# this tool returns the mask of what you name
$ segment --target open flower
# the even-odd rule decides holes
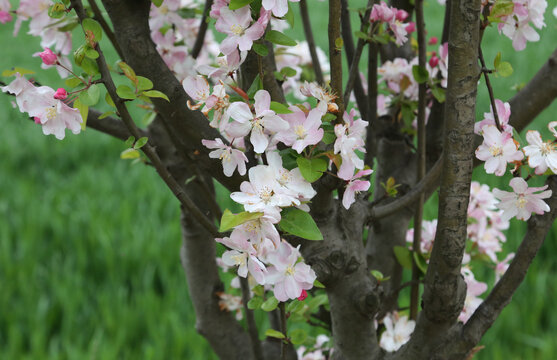
[[[415,321],[409,320],[407,316],[401,316],[396,312],[389,314],[382,320],[386,330],[382,333],[379,345],[388,352],[396,351],[397,350],[408,341],[415,328]]]
[[[233,174],[235,169],[237,168],[240,175],[245,175],[246,171],[246,164],[248,160],[246,156],[242,151],[235,149],[228,145],[224,144],[220,138],[216,138],[215,140],[202,140],[203,145],[210,149],[217,149],[209,153],[209,158],[217,158],[222,160],[224,174],[229,177]]]
[[[542,200],[550,197],[552,193],[551,189],[544,191],[548,186],[529,188],[525,180],[519,177],[515,177],[509,182],[514,192],[508,192],[497,189],[493,189],[493,193],[500,201],[497,205],[498,208],[504,211],[501,217],[504,221],[514,217],[520,220],[528,220],[532,213],[541,214],[550,211],[549,206]],[[541,193],[535,193],[541,191]]]
[[[288,122],[290,126],[287,130],[277,133],[275,139],[284,143],[285,145],[290,146],[300,154],[309,145],[316,145],[323,137],[325,131],[319,127],[322,125],[321,118],[324,114],[318,109],[311,110],[307,116],[298,106],[291,106],[289,109],[294,113],[281,115]]]
[[[485,162],[484,168],[488,174],[494,173],[497,176],[502,176],[505,172],[508,163],[522,160],[524,156],[522,152],[518,150],[514,140],[505,133],[501,133],[494,125],[486,125],[482,128],[482,132],[484,141],[476,150],[476,157]]]
[[[368,190],[370,186],[370,182],[366,180],[356,180],[362,177],[369,175],[374,171],[370,169],[362,170],[356,173],[349,181],[346,187],[343,197],[342,203],[345,208],[349,209],[351,205],[355,202],[355,196],[360,192]]]
[[[215,26],[218,31],[228,35],[221,44],[220,48],[223,54],[227,55],[239,48],[240,51],[247,51],[251,49],[254,41],[262,37],[266,28],[263,23],[259,21],[255,22],[250,26],[252,20],[250,7],[248,5],[237,10],[230,10],[229,8],[225,7],[220,8],[220,12]]]
[[[269,132],[278,132],[283,131],[289,128],[288,122],[277,116],[275,112],[270,109],[271,99],[269,93],[265,90],[260,90],[254,96],[255,102],[254,106],[255,110],[255,116],[252,112],[247,104],[243,102],[235,102],[231,104],[228,110],[229,116],[236,121],[231,123],[227,131],[230,136],[235,137],[242,137],[248,135],[251,131],[250,141],[254,147],[255,153],[263,153],[266,149],[269,143]]]
[[[340,154],[343,161],[337,174],[341,179],[348,180],[352,179],[354,174],[355,169],[363,169],[364,165],[364,162],[355,151],[357,150],[365,153],[365,143],[363,139],[368,122],[360,119],[354,121],[355,111],[353,108],[350,112],[343,115],[344,124],[339,124],[335,125],[334,131],[337,138],[334,144],[334,154]]]
[[[549,167],[553,173],[557,174],[557,149],[554,143],[550,142],[543,142],[543,141],[539,132],[534,130],[527,131],[526,139],[530,145],[524,147],[524,152],[528,158],[528,163],[531,168],[535,168],[535,173],[539,175],[545,173]]]

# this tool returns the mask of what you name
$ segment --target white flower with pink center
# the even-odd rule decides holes
[[[385,327],[385,331],[382,333],[379,344],[381,348],[382,348],[388,352],[392,352],[398,350],[403,345],[409,341],[410,337],[414,330],[415,326],[415,321],[409,320],[407,316],[400,316],[396,311],[385,316],[382,321]]]
[[[222,160],[224,174],[228,177],[232,176],[237,167],[239,175],[245,175],[246,171],[246,164],[248,160],[246,156],[243,152],[223,143],[223,142],[219,137],[214,140],[202,140],[203,145],[210,149],[216,149],[208,154],[210,158],[216,158]]]
[[[355,151],[357,150],[361,152],[365,153],[365,144],[364,140],[365,132],[368,122],[360,119],[358,120],[354,120],[356,113],[353,108],[350,112],[343,115],[344,124],[337,124],[334,128],[335,134],[337,138],[334,144],[334,154],[340,154],[342,159],[342,164],[337,174],[341,179],[348,180],[352,179],[355,169],[363,169],[364,165],[364,162]]]
[[[497,176],[502,176],[506,170],[507,164],[515,161],[519,161],[523,159],[524,155],[521,151],[519,151],[512,137],[509,137],[507,133],[502,133],[493,125],[485,125],[482,129],[484,142],[476,149],[476,157],[485,162],[484,169],[489,174],[493,173]]]
[[[56,91],[46,86],[35,87],[18,73],[15,79],[9,85],[2,87],[2,91],[14,94],[16,95],[16,102],[21,112],[27,112],[29,116],[34,117],[36,122],[41,124],[44,135],[54,134],[57,139],[62,140],[65,136],[65,128],[69,129],[75,134],[80,133],[81,129],[82,118],[79,110],[70,107],[60,100],[54,98]]]
[[[296,196],[281,185],[276,179],[276,174],[272,167],[263,165],[259,165],[249,169],[248,175],[250,182],[244,181],[240,187],[241,192],[234,192],[230,195],[233,200],[244,205],[245,210],[251,212],[261,212],[276,219],[280,219],[280,215],[281,207],[297,206],[301,204]]]
[[[251,10],[248,5],[237,10],[231,10],[226,7],[220,8],[219,16],[215,26],[218,31],[227,34],[227,38],[222,41],[220,48],[223,54],[227,55],[239,48],[240,51],[246,51],[251,49],[253,42],[263,36],[265,29],[264,21],[257,21],[252,24]]]
[[[532,213],[541,214],[550,211],[549,206],[542,200],[551,197],[552,191],[547,189],[548,185],[541,187],[529,187],[525,180],[519,177],[515,177],[509,182],[514,192],[508,192],[497,189],[493,189],[493,193],[500,202],[497,205],[498,208],[504,211],[501,217],[505,220],[515,217],[520,220],[528,220]]]
[[[526,139],[529,144],[523,148],[525,154],[528,158],[528,164],[530,167],[535,169],[535,173],[539,175],[545,173],[549,167],[554,174],[557,174],[557,147],[554,142],[549,141],[545,142],[543,141],[539,132],[534,130],[529,130],[526,135]]]
[[[271,99],[269,93],[265,90],[260,90],[254,95],[255,102],[254,106],[255,114],[253,114],[248,104],[241,102],[233,102],[228,109],[228,115],[236,121],[230,124],[227,130],[228,134],[233,137],[243,137],[251,133],[250,140],[256,153],[263,153],[269,144],[269,140],[270,134],[283,131],[289,128],[289,124],[270,109]]]
[[[324,114],[318,109],[313,109],[306,115],[298,106],[290,106],[289,109],[294,113],[281,115],[282,118],[288,122],[290,126],[287,130],[280,132],[275,135],[275,139],[282,142],[286,145],[291,147],[299,153],[300,155],[307,146],[317,144],[323,138],[324,130],[319,128],[322,123],[321,119]]]
[[[266,277],[266,283],[274,285],[273,292],[277,300],[284,302],[290,299],[296,299],[301,295],[303,290],[307,290],[311,289],[316,278],[315,272],[311,268],[311,267],[303,262],[299,261],[300,256],[299,248],[293,248],[288,242],[282,241],[277,251],[268,255],[268,262],[274,266],[269,267]]]
[[[358,180],[363,177],[369,175],[374,171],[370,169],[362,170],[357,172],[349,181],[344,192],[342,202],[343,206],[347,209],[355,202],[355,198],[358,193],[367,191],[370,186],[370,182],[366,180]]]

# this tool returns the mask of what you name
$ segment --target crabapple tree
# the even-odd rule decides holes
[[[478,343],[516,291],[557,214],[557,121],[547,124],[549,139],[535,129],[519,135],[557,96],[557,50],[534,77],[510,99],[499,99],[490,82],[512,74],[512,65],[498,53],[493,62],[481,53],[484,32],[495,32],[518,52],[540,39],[538,32],[544,25],[547,0],[446,0],[443,33],[427,32],[422,0],[367,1],[354,6],[346,0],[328,1],[327,51],[316,46],[307,0],[104,0],[22,0],[17,3],[0,0],[0,23],[14,26],[15,37],[25,21],[31,35],[40,37],[42,49],[30,51],[44,69],[54,67],[65,81],[65,88],[54,89],[41,82],[41,72],[16,67],[4,71],[2,91],[46,134],[61,140],[91,128],[123,140],[128,147],[120,157],[153,166],[182,208],[183,239],[181,258],[197,318],[197,328],[221,359],[467,359],[476,352]],[[519,248],[503,252],[509,221],[528,221],[528,229]],[[491,188],[470,179],[476,165],[492,176],[513,175],[506,189]],[[487,86],[491,106],[479,120],[476,116],[477,86]],[[437,220],[423,221],[424,202],[437,190],[439,195]],[[223,209],[214,187],[226,188],[235,206]],[[491,269],[493,288],[474,276],[477,268]],[[146,120],[141,128],[128,109],[139,103]],[[287,37],[285,28],[300,27],[306,40]],[[255,312],[266,313],[269,322],[255,322]],[[529,186],[529,180],[544,177],[545,186]],[[118,55],[117,63],[108,63],[104,53]],[[351,29],[356,18],[360,29]],[[293,23],[299,11],[302,21]]]

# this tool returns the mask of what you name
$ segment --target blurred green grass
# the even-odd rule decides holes
[[[133,165],[118,158],[123,146],[120,142],[89,129],[78,136],[69,135],[63,142],[42,135],[41,129],[11,106],[11,98],[1,95],[0,101],[0,176],[0,359],[216,359],[205,340],[194,331],[195,318],[179,258],[180,237],[178,204],[151,169]],[[482,342],[486,347],[477,355],[477,359],[553,359],[557,353],[557,316],[551,300],[557,297],[557,286],[554,281],[557,270],[553,255],[557,250],[555,226],[533,264],[523,285]],[[508,39],[498,36],[493,28],[487,31],[483,49],[488,65],[501,47],[504,60],[510,60],[516,70],[512,77],[493,79],[495,92],[501,99],[508,99],[513,95],[512,85],[526,82],[545,61],[557,42],[557,22],[548,10],[546,17],[547,26],[541,33],[543,43],[530,43],[526,51],[515,54]],[[15,39],[11,37],[12,24],[0,26],[0,42],[3,47],[0,70],[16,66],[37,69],[40,62],[29,54],[40,50],[37,39],[21,34]],[[326,50],[327,3],[311,2],[312,13],[323,14],[312,18],[317,43]],[[426,24],[430,35],[440,36],[442,8],[434,1],[426,1]],[[505,249],[516,249],[524,232],[524,224],[513,220]],[[53,87],[64,85],[52,69],[35,74],[39,81]],[[488,110],[489,101],[484,86],[480,82],[478,100],[478,116]],[[492,186],[507,187],[503,180],[486,176],[477,168],[473,177]],[[537,119],[535,126],[540,127],[552,120],[557,108],[555,103]],[[436,200],[434,196],[427,204],[426,215],[430,219],[436,216]],[[299,35],[301,24],[298,17],[293,35]],[[364,1],[350,2],[356,8]]]

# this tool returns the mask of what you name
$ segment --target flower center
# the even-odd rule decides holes
[[[231,152],[230,149],[226,149],[228,150],[223,151],[220,156],[219,159],[225,161],[229,161],[231,156]]]
[[[47,118],[47,122],[48,121],[55,119],[57,115],[56,108],[53,106],[46,108],[45,114]]]
[[[489,149],[490,153],[491,151],[492,156],[498,156],[502,154],[502,148],[500,146],[492,145]]]
[[[545,144],[544,142],[540,149],[543,156],[546,156],[552,152],[554,147],[551,143],[546,142]]]
[[[527,203],[527,201],[524,197],[523,195],[519,195],[517,201],[517,207],[520,208],[524,208]]]
[[[283,187],[284,186],[290,182],[291,178],[290,172],[286,170],[281,170],[280,176],[278,179],[279,185],[280,183]]]
[[[244,35],[245,31],[246,30],[242,27],[238,25],[235,24],[230,27],[232,33],[238,36],[240,36]]]
[[[269,187],[265,187],[260,191],[259,195],[262,200],[266,203],[268,203],[273,195],[274,195],[274,191],[273,190],[268,188]]]
[[[295,134],[301,139],[304,139],[307,134],[305,128],[302,126],[304,125],[296,125],[294,129]]]
[[[231,256],[232,260],[238,265],[241,266],[245,265],[246,261],[246,259],[244,255],[242,254],[238,254],[240,255],[235,255]]]
[[[292,266],[288,266],[285,271],[286,275],[294,276],[292,275],[294,275],[294,268]]]

